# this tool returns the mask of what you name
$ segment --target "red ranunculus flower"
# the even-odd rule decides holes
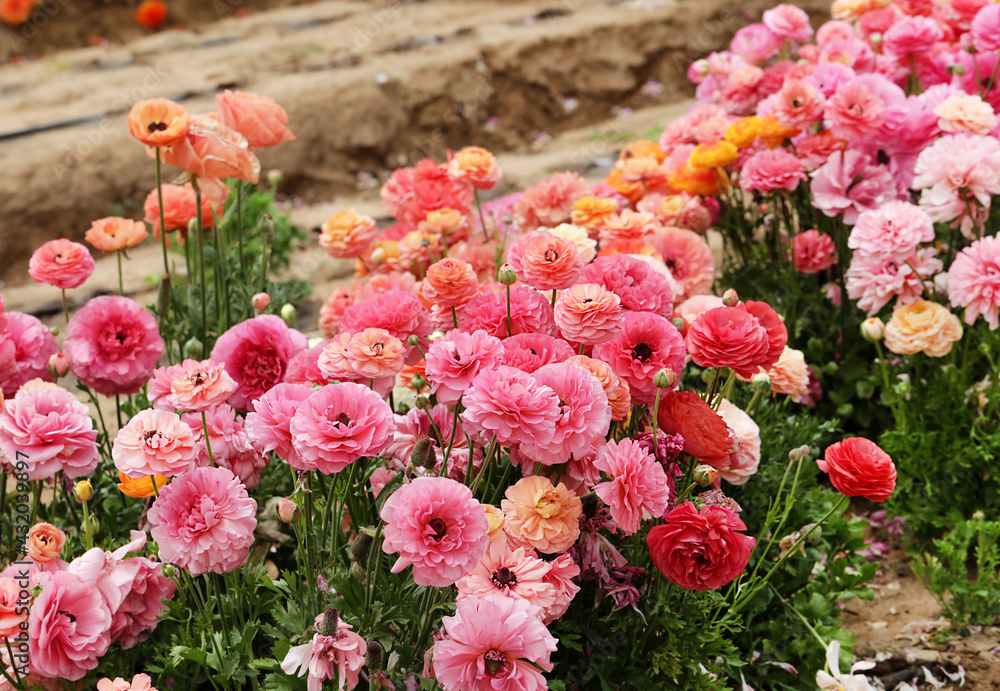
[[[779,314],[768,303],[756,301],[747,301],[738,305],[738,309],[742,309],[756,318],[766,331],[769,346],[767,351],[766,360],[759,365],[765,370],[769,370],[779,360],[788,340],[787,328]]]
[[[753,377],[766,360],[770,345],[765,327],[749,312],[739,307],[720,306],[709,310],[700,315],[689,328],[686,338],[687,349],[696,364],[703,367],[730,367],[744,378]]]
[[[722,418],[704,401],[695,392],[685,391],[671,391],[661,398],[657,416],[659,428],[668,434],[680,434],[684,440],[684,452],[701,462],[720,469],[727,469],[731,463],[731,454],[734,444],[728,427]]]
[[[699,511],[692,502],[688,501],[674,509],[667,515],[663,524],[653,527],[646,536],[652,562],[666,579],[686,589],[704,591],[717,589],[731,582],[745,571],[756,539],[737,531],[746,530],[746,526],[736,514],[719,506],[705,506]]]
[[[825,458],[816,460],[820,470],[828,474],[831,482],[838,491],[849,497],[863,497],[875,502],[883,502],[889,498],[894,490],[897,473],[893,462],[889,455],[873,442],[861,437],[846,438],[828,447],[825,453]]]

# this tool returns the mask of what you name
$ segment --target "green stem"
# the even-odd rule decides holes
[[[506,286],[506,312],[507,334],[508,338],[513,335],[512,330],[511,305],[511,301],[510,286]]]
[[[483,212],[479,194],[479,190],[474,188],[474,197],[475,203],[481,224],[485,241],[489,243],[489,236]]]
[[[162,186],[162,153],[160,148],[155,148],[156,172],[156,182],[158,198],[161,242],[165,275],[170,273],[169,266],[167,244],[167,230],[165,222],[165,216]],[[200,220],[200,206],[197,207],[197,215]]]
[[[61,288],[62,304],[63,306],[65,319],[68,325],[69,319],[69,314],[66,290]]]
[[[201,315],[201,341],[205,345],[207,337],[207,287],[205,273],[204,232],[201,210],[201,191],[196,179],[192,182],[195,193],[196,225],[198,236],[199,264],[200,281]]]
[[[123,279],[122,252],[120,251],[116,251],[118,271],[119,294],[124,297]]]
[[[158,488],[155,477],[156,478],[155,474],[149,476],[153,489],[154,497],[158,498],[159,496]]]
[[[86,549],[89,550],[93,547],[93,543],[92,528],[89,515],[88,503],[85,499],[82,503],[85,542]]]
[[[211,466],[215,468],[215,464],[210,442],[210,436],[207,421],[206,412],[202,409],[201,415],[206,446]]]

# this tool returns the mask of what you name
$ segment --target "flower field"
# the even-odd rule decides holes
[[[298,143],[297,121],[268,94],[221,88],[209,113],[160,96],[132,102],[123,126],[151,184],[139,208],[84,222],[82,234],[37,243],[26,273],[58,308],[54,315],[0,308],[0,690],[370,689],[375,690],[852,689],[992,688],[1000,662],[1000,238],[992,197],[1000,193],[1000,5],[971,0],[836,0],[823,22],[786,3],[747,19],[730,43],[687,67],[696,100],[687,112],[641,137],[624,137],[600,173],[557,171],[512,187],[502,157],[473,141],[391,171],[376,183],[381,213],[340,204],[311,236],[291,222],[279,172],[262,170],[261,156]],[[291,268],[303,244],[354,273],[321,294]],[[114,270],[113,289],[87,292],[98,266]],[[125,290],[151,269],[149,300]],[[894,639],[880,634],[896,616],[912,619]],[[314,318],[299,315],[311,298],[322,304]]]

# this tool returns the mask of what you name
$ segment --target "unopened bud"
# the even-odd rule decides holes
[[[831,376],[835,375],[839,370],[839,366],[837,362],[830,361],[823,366],[823,371],[826,375]]]
[[[162,563],[161,567],[161,571],[163,575],[169,579],[172,579],[177,573],[177,568],[172,564],[166,563]]]
[[[386,255],[385,249],[382,247],[376,247],[371,253],[369,257],[370,261],[376,265],[378,265],[384,262]]]
[[[279,314],[289,327],[295,327],[297,320],[297,312],[295,307],[291,303],[287,303],[282,306]]]
[[[789,453],[789,459],[794,462],[808,458],[810,454],[810,449],[807,445],[803,445],[791,450]]]
[[[772,385],[771,378],[769,374],[765,372],[759,372],[751,377],[751,385],[756,389],[766,393],[770,392]]]
[[[69,362],[67,357],[61,353],[57,352],[50,357],[46,369],[55,379],[66,375],[69,368]]]
[[[269,214],[262,214],[259,219],[258,224],[258,229],[260,233],[262,241],[267,245],[270,245],[274,237],[274,222],[273,217]]]
[[[418,346],[420,342],[419,336],[415,334],[411,334],[407,339],[408,345],[413,346]]]
[[[374,541],[372,537],[363,532],[359,532],[351,548],[353,562],[359,566],[367,564],[368,556]]]
[[[671,322],[678,330],[683,332],[687,326],[686,321],[681,317],[675,317],[671,319]]]
[[[738,297],[737,292],[733,289],[728,289],[723,293],[722,300],[724,305],[730,307],[734,307],[740,304],[740,301]]]
[[[415,400],[414,404],[417,409],[422,410],[429,410],[433,407],[430,401],[426,396],[417,396]]]
[[[280,183],[283,178],[283,172],[279,169],[274,169],[267,172],[267,180],[269,184],[272,188],[276,188]]]
[[[291,523],[295,515],[297,509],[297,505],[291,498],[282,498],[278,503],[277,512],[281,521],[285,523]]]
[[[662,368],[654,375],[654,385],[660,389],[668,389],[673,387],[677,381],[677,377],[673,370],[668,368]]]
[[[333,607],[328,607],[324,613],[321,620],[318,633],[324,636],[331,636],[335,635],[338,629],[339,617],[339,613],[337,609]]]
[[[171,302],[172,281],[170,274],[165,274],[161,279],[157,300],[157,309],[160,316],[162,317],[166,315],[170,312]]]
[[[411,379],[411,385],[414,390],[419,391],[423,389],[428,383],[427,379],[419,374],[415,374]]]
[[[899,381],[895,386],[895,390],[897,394],[904,395],[908,394],[912,390],[912,386],[911,382],[907,381]]]
[[[870,342],[880,342],[883,338],[885,325],[883,321],[877,317],[869,317],[863,321],[860,327],[860,331],[863,338]]]
[[[369,672],[376,672],[382,669],[384,658],[384,649],[379,642],[375,640],[370,640],[367,645],[366,664]]]
[[[983,523],[985,520],[985,514],[982,510],[978,510],[973,513],[971,519],[978,523]]]
[[[436,462],[436,454],[432,454],[432,440],[427,436],[421,436],[416,442],[410,456],[410,465],[416,467],[421,467],[427,469],[435,468]]]
[[[946,69],[949,74],[961,76],[965,74],[966,70],[965,66],[959,63],[957,63],[948,65]]]
[[[703,487],[706,487],[714,484],[719,475],[718,469],[708,465],[700,464],[693,470],[693,478],[696,484]]]
[[[710,384],[714,378],[714,374],[711,368],[707,368],[701,371],[701,378],[702,382],[706,384]]]
[[[202,357],[204,350],[203,344],[199,339],[192,337],[185,342],[184,347],[185,355],[193,359],[199,359]]]
[[[91,483],[86,480],[77,482],[74,486],[74,495],[76,496],[77,500],[82,502],[91,500],[93,496],[93,489]]]
[[[58,336],[60,335],[60,331],[59,327],[54,325],[54,326],[49,327],[49,329],[50,333],[54,336]]]
[[[254,295],[251,300],[254,308],[259,314],[265,311],[271,302],[271,296],[265,292],[259,292]]]
[[[504,264],[500,269],[498,273],[498,281],[505,286],[513,286],[517,281],[517,277],[515,271],[511,268],[509,264]]]

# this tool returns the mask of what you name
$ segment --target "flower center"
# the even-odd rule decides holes
[[[649,345],[641,343],[632,348],[632,359],[638,359],[644,361],[644,362],[649,360],[653,353]]]
[[[347,427],[352,421],[348,414],[344,412],[339,412],[333,419],[334,423]]]
[[[558,252],[554,249],[550,248],[545,250],[544,255],[544,259],[548,262],[554,262],[558,257]]]
[[[547,519],[552,517],[559,512],[560,506],[557,493],[553,490],[546,490],[539,493],[534,504],[534,508],[538,514]]]
[[[372,344],[371,348],[374,355],[378,357],[383,353],[384,346],[381,342],[377,342]]]
[[[518,581],[516,574],[512,570],[505,566],[504,566],[494,572],[491,577],[493,584],[499,588],[509,588],[515,586]]]
[[[161,444],[163,436],[159,430],[147,430],[143,435],[143,440],[146,446],[152,448],[159,448]]]
[[[486,672],[491,676],[495,677],[502,673],[506,667],[506,656],[501,652],[492,648],[484,654],[484,660]]]
[[[161,131],[165,131],[168,127],[167,123],[161,122],[151,122],[148,126],[148,130],[151,132]]]
[[[447,529],[446,523],[440,518],[434,518],[427,524],[431,531],[430,536],[436,541],[440,541],[446,535]]]

